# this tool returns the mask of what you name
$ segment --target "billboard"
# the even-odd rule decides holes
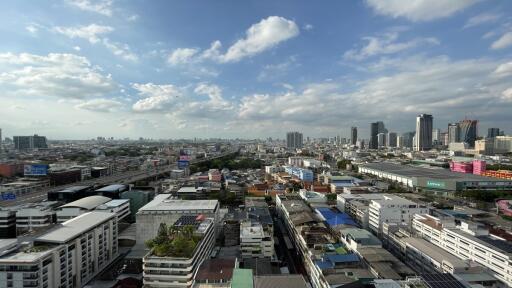
[[[2,193],[1,198],[3,200],[14,200],[16,199],[16,195],[13,193]]]
[[[48,168],[49,166],[45,164],[32,164],[28,165],[24,165],[24,176],[46,176],[48,172]]]
[[[189,161],[181,160],[179,160],[178,163],[178,169],[183,169],[188,168],[189,164]]]

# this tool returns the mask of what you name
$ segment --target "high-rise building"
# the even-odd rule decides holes
[[[387,135],[386,140],[386,146],[389,147],[397,147],[397,134],[393,132],[389,132]]]
[[[377,136],[377,138],[378,148],[385,147],[386,145],[386,139],[387,134],[385,133],[379,133]]]
[[[441,137],[441,133],[440,129],[433,129],[432,132],[432,142],[435,144],[440,144],[442,140]]]
[[[472,147],[474,147],[474,144],[477,137],[477,125],[478,121],[476,120],[472,120],[467,119],[463,120],[458,123],[460,128],[459,135],[460,142],[464,142],[469,144]]]
[[[287,148],[289,149],[293,149],[302,148],[303,146],[303,134],[299,132],[288,132],[287,135]]]
[[[15,149],[21,150],[34,149],[43,149],[48,148],[46,141],[46,137],[42,136],[38,136],[36,133],[36,135],[30,136],[14,136],[13,139],[15,147]]]
[[[421,151],[430,150],[432,147],[432,133],[433,119],[432,115],[428,114],[421,114],[417,116],[416,122],[415,149],[417,151]]]
[[[351,127],[351,145],[356,145],[358,134],[357,127]]]
[[[382,121],[378,121],[378,122],[371,123],[370,148],[371,149],[378,149],[379,146],[378,141],[378,136],[376,136],[380,133],[386,133],[388,132],[383,122]]]
[[[415,132],[407,132],[402,134],[403,140],[402,139],[403,146],[400,147],[411,148],[413,147],[413,139],[415,135]]]
[[[494,138],[498,136],[500,136],[500,129],[498,128],[488,128],[488,131],[487,138]],[[0,136],[1,134],[1,129],[0,131]],[[1,143],[1,139],[0,141]]]
[[[460,135],[460,128],[458,123],[449,123],[448,126],[448,142],[444,144],[447,145],[448,145],[451,143],[455,143],[460,142],[459,133]]]

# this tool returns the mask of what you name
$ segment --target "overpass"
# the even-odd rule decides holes
[[[47,192],[59,191],[72,186],[97,186],[113,184],[130,184],[147,179],[154,178],[170,173],[173,170],[178,169],[176,163],[165,167],[157,167],[156,169],[146,170],[129,171],[114,175],[98,178],[90,179],[69,184],[51,187],[46,187],[40,190],[25,194],[17,197],[16,200],[6,200],[0,201],[0,207],[4,207],[30,203],[40,202],[47,199]],[[189,162],[191,165],[199,163],[224,157],[239,152],[238,148],[214,156],[202,159],[195,159]]]

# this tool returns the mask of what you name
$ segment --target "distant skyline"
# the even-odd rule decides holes
[[[466,118],[479,120],[479,134],[485,136],[488,127],[498,127],[509,134],[512,120],[512,1],[442,0],[403,1],[399,0],[333,1],[314,2],[308,1],[163,1],[77,0],[27,1],[0,2],[0,31],[3,38],[0,44],[0,124],[4,136],[40,134],[52,139],[89,139],[97,136],[164,139],[173,138],[284,138],[287,131],[301,131],[305,136],[324,137],[339,135],[349,138],[351,125],[358,127],[358,137],[369,139],[370,122],[383,121],[390,132],[414,131],[416,115],[424,113],[433,115],[434,127],[446,132],[448,123],[457,122]]]

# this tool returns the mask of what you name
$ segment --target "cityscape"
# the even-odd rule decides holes
[[[265,1],[163,1],[76,0],[22,1],[0,3],[0,21],[4,38],[0,46],[0,287],[26,288],[153,288],[512,288],[512,2],[460,0]]]

